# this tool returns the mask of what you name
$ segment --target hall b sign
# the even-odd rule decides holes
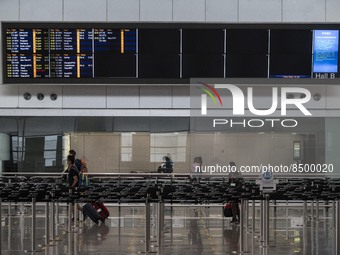
[[[314,73],[313,76],[314,78],[319,79],[334,79],[336,78],[336,74],[334,73]]]
[[[311,97],[311,92],[305,88],[295,87],[272,87],[271,107],[267,109],[257,109],[254,105],[254,98],[253,87],[247,87],[247,91],[246,96],[239,87],[231,84],[215,84],[214,86],[207,84],[203,84],[205,87],[201,90],[204,92],[201,96],[201,116],[208,116],[207,98],[208,94],[216,105],[218,99],[220,106],[223,106],[223,102],[220,94],[224,91],[232,95],[232,115],[239,117],[245,115],[245,101],[247,104],[247,108],[252,115],[253,116],[261,117],[261,119],[249,119],[237,120],[221,118],[217,118],[213,119],[213,127],[220,125],[229,125],[232,127],[236,125],[240,127],[261,127],[267,124],[271,125],[273,127],[279,123],[283,127],[294,127],[298,124],[295,119],[269,118],[280,108],[280,116],[287,116],[287,105],[293,106],[289,109],[299,110],[305,116],[310,116],[312,115],[304,105],[310,101]],[[290,95],[298,94],[300,96],[296,98]]]

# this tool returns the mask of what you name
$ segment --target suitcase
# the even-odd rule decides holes
[[[101,202],[96,202],[91,205],[95,208],[102,218],[101,221],[103,222],[108,218],[110,214],[106,206]]]
[[[89,203],[88,203],[83,206],[83,213],[89,217],[94,223],[98,224],[100,219],[100,221],[103,221],[105,220],[100,214],[94,206],[93,208],[93,205]]]

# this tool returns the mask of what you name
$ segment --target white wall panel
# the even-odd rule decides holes
[[[242,22],[282,22],[281,11],[281,0],[239,0],[239,21]]]
[[[325,0],[283,0],[283,21],[294,22],[325,22]]]
[[[61,108],[62,106],[62,87],[60,86],[54,86],[38,85],[34,86],[30,85],[22,85],[24,86],[19,86],[19,107],[24,108]],[[23,96],[26,92],[31,94],[31,98],[30,100],[26,100]],[[37,96],[38,92],[44,94],[44,99],[42,100],[38,100]],[[51,100],[50,95],[54,93],[58,96],[56,100],[55,101]]]
[[[139,108],[139,87],[137,86],[109,86],[107,89],[107,107],[110,108]]]
[[[19,106],[18,101],[18,86],[16,85],[1,85],[0,88],[0,107],[3,108],[16,108]]]
[[[190,90],[189,86],[182,87],[178,86],[174,86],[173,89],[173,93],[172,102],[173,108],[190,108]]]
[[[18,21],[19,19],[19,0],[1,0],[0,3],[0,21]]]
[[[326,0],[326,22],[340,22],[340,14],[339,16],[340,10],[340,1],[338,0]]]
[[[108,11],[107,9],[108,17],[108,21],[139,21],[140,17],[139,16],[140,0],[108,0]]]
[[[62,0],[31,0],[29,1],[25,0],[21,0],[20,3],[20,20],[23,21],[61,21],[62,19]]]
[[[205,21],[205,0],[173,0],[173,21]]]
[[[2,71],[3,67],[3,62],[2,64],[3,60],[2,51],[0,48],[0,84],[2,84],[3,78],[2,79],[3,75]],[[0,25],[0,41],[2,40],[1,38],[2,32],[1,23]],[[1,97],[1,93],[0,95]]]
[[[172,87],[166,86],[168,87],[158,86],[160,87],[154,86],[144,86],[146,87],[141,86],[140,89],[140,108],[172,108]]]
[[[95,0],[97,1],[89,0],[64,0],[64,20],[67,21],[106,21],[107,16],[106,13],[106,0]]]
[[[340,147],[340,139],[339,132],[340,122],[340,118],[326,118],[325,121],[325,137],[326,135],[325,144],[325,159],[326,159],[325,163],[334,165],[334,173],[339,174],[340,172],[340,159],[339,155]]]
[[[141,0],[140,3],[140,21],[172,21],[172,0]]]
[[[302,86],[307,89],[311,92],[311,100],[307,103],[303,105],[307,108],[305,109],[324,109],[326,105],[326,98],[325,96],[326,92],[326,88],[323,86]],[[322,97],[318,100],[314,99],[319,95]],[[299,87],[303,87],[301,86],[296,86]]]
[[[339,101],[340,95],[340,86],[327,86],[326,91],[326,109],[340,109],[340,99]]]
[[[206,0],[206,21],[211,22],[234,22],[238,21],[238,0]]]
[[[67,86],[63,86],[63,108],[106,108],[106,86],[69,86],[65,85]]]

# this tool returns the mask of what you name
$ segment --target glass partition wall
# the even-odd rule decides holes
[[[193,167],[198,163],[201,172],[208,172],[214,167],[228,166],[232,160],[239,166],[259,166],[263,164],[278,165],[289,165],[293,163],[315,164],[332,163],[336,172],[340,147],[340,136],[338,132],[338,118],[316,118],[302,124],[300,128],[293,128],[290,132],[277,130],[265,132],[227,130],[220,132],[214,132],[194,131],[190,130],[188,118],[178,117],[140,118],[76,117],[0,117],[1,146],[0,150],[1,172],[60,172],[64,169],[69,149],[74,149],[77,153],[77,157],[86,160],[90,173],[113,173],[156,172],[163,160],[164,155],[170,157],[174,164],[174,173],[186,173],[198,171]]]

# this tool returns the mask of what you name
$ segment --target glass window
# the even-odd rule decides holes
[[[185,162],[186,158],[187,133],[180,133],[174,132],[176,133],[154,133],[150,134],[150,162],[162,162],[162,158],[167,155],[171,157],[174,162]]]
[[[55,166],[56,164],[57,146],[58,135],[53,135],[51,136],[45,136],[44,147],[44,152],[45,166]]]
[[[133,133],[121,133],[121,161],[132,161],[132,153],[133,137]]]
[[[13,163],[15,163],[20,162],[25,160],[24,156],[26,155],[24,154],[25,148],[25,139],[21,138],[23,137],[13,136],[12,139],[12,143],[13,159]]]

